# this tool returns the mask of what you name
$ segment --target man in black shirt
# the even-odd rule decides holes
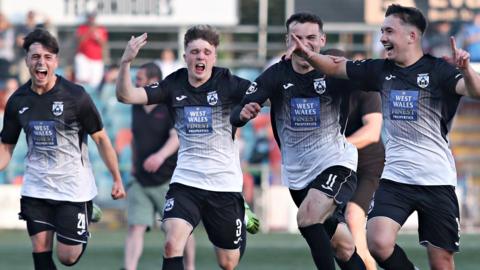
[[[123,198],[125,194],[118,166],[117,158],[97,110],[89,96],[81,86],[74,84],[55,74],[58,63],[58,44],[55,38],[45,30],[37,29],[26,36],[23,47],[27,53],[26,62],[31,79],[14,93],[7,103],[0,145],[0,171],[7,166],[22,129],[26,133],[28,152],[24,162],[26,167],[22,189],[20,218],[26,221],[33,248],[33,259],[36,270],[56,269],[52,256],[53,238],[56,232],[57,244],[57,255],[60,262],[65,265],[70,266],[78,262],[86,247],[89,236],[88,225],[91,220],[92,200],[96,195],[97,191],[91,165],[88,158],[87,135],[91,136],[114,180],[111,195],[113,199]]]
[[[456,172],[453,156],[449,148],[447,135],[461,96],[480,98],[480,75],[475,72],[470,64],[470,54],[456,47],[455,40],[451,37],[452,57],[447,61],[422,53],[422,36],[428,23],[419,9],[394,4],[388,7],[382,27],[381,41],[386,51],[386,59],[354,61],[345,61],[318,54],[302,44],[298,38],[291,36],[295,41],[289,49],[287,55],[295,54],[302,57],[319,70],[333,76],[350,79],[360,83],[361,89],[379,91],[382,97],[385,132],[386,162],[378,190],[375,194],[367,225],[367,241],[371,253],[381,267],[387,269],[416,269],[399,246],[395,244],[397,233],[406,220],[415,210],[419,214],[419,235],[420,243],[426,246],[431,269],[454,269],[453,254],[459,250],[460,228],[458,203],[455,192]]]
[[[133,158],[132,174],[134,178],[127,187],[128,197],[128,233],[125,246],[125,270],[135,270],[142,253],[144,235],[155,223],[155,213],[162,215],[165,202],[165,196],[168,189],[168,184],[172,176],[176,163],[179,144],[177,133],[173,127],[172,115],[165,104],[154,104],[150,105],[132,105],[132,125],[133,141],[132,146]],[[143,87],[162,80],[162,72],[155,63],[151,62],[141,65],[137,71],[135,83],[136,87]],[[195,242],[192,234],[189,238],[185,249],[184,264],[186,270],[194,270]]]

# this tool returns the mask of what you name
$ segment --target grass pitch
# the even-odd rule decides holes
[[[246,252],[237,270],[294,270],[315,269],[307,245],[301,236],[294,234],[273,233],[267,234],[249,235]],[[123,265],[123,249],[126,230],[122,229],[113,231],[92,228],[92,236],[86,252],[80,262],[73,267],[66,267],[57,263],[58,269],[86,270],[119,270]],[[0,232],[0,269],[11,270],[28,270],[33,269],[30,241],[25,231],[17,231],[5,230]],[[463,234],[461,241],[461,252],[456,255],[456,270],[478,270],[480,266],[480,234]],[[138,270],[161,269],[163,236],[158,229],[146,234],[144,252]],[[212,247],[205,233],[201,227],[195,231],[197,242],[197,249],[196,264],[197,270],[207,270],[218,269]],[[408,255],[420,269],[429,269],[425,249],[419,245],[416,235],[400,235],[398,243],[403,247]]]

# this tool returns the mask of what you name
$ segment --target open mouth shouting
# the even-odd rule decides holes
[[[198,74],[200,74],[204,72],[206,67],[207,66],[203,63],[198,63],[196,64],[195,65],[195,72]]]
[[[389,43],[384,43],[383,45],[385,50],[387,54],[387,56],[389,56],[390,57],[393,52],[394,48],[393,44]]]
[[[36,68],[35,69],[35,76],[37,80],[45,80],[47,78],[48,72],[47,68],[43,67],[38,67]]]

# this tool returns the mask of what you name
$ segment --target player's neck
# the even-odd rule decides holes
[[[55,76],[54,79],[50,80],[50,81],[43,85],[39,85],[37,84],[32,80],[31,87],[30,85],[31,90],[39,95],[42,95],[52,90],[55,85],[57,78],[57,76]]]
[[[302,62],[292,61],[292,67],[295,72],[301,74],[305,74],[313,70],[314,68],[307,62]]]
[[[419,61],[424,55],[423,50],[421,49],[416,49],[404,54],[401,58],[395,61],[395,63],[396,65],[401,67],[404,68],[412,65]]]

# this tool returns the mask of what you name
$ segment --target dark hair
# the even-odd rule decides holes
[[[290,16],[287,20],[285,24],[287,32],[289,31],[289,27],[292,22],[307,23],[317,23],[321,32],[323,32],[323,23],[319,16],[316,15],[311,13],[303,12],[299,12],[301,13],[296,13]]]
[[[423,14],[419,9],[412,7],[406,7],[396,4],[391,4],[387,9],[385,16],[386,17],[393,15],[399,18],[403,22],[414,26],[420,30],[423,35],[427,27],[427,23],[426,19]]]
[[[49,52],[54,54],[58,54],[59,50],[59,46],[57,41],[56,38],[51,35],[47,30],[39,28],[38,28],[31,32],[24,38],[23,49],[28,53],[30,47],[33,43],[37,43],[37,42],[44,46]]]
[[[219,35],[218,33],[212,26],[208,25],[197,25],[188,29],[184,37],[184,47],[186,48],[190,42],[194,40],[201,39],[206,41],[215,47],[219,46]]]
[[[145,69],[147,79],[149,80],[153,78],[158,78],[156,79],[161,80],[164,78],[162,78],[163,76],[161,70],[158,65],[152,62],[148,62],[140,66],[139,69]]]

